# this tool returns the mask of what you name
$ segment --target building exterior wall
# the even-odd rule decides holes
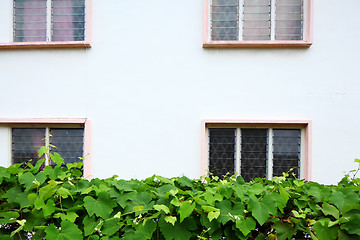
[[[92,0],[92,49],[16,49],[0,51],[1,86],[0,103],[0,118],[86,118],[92,121],[91,176],[103,178],[116,174],[123,178],[144,178],[156,173],[167,177],[183,175],[193,178],[199,177],[201,173],[201,143],[202,119],[310,120],[312,124],[312,180],[330,184],[339,181],[345,172],[355,167],[353,159],[360,156],[360,112],[358,108],[360,100],[359,66],[360,38],[358,11],[360,4],[359,0],[350,0],[341,6],[336,0],[314,0],[314,43],[310,48],[288,49],[205,49],[201,48],[203,23],[202,13],[203,3],[199,0],[150,1],[146,0],[128,1],[110,0],[104,1]],[[0,1],[0,40],[6,42],[11,32],[11,1]],[[7,167],[10,162],[8,129],[3,124],[0,128],[0,164]]]

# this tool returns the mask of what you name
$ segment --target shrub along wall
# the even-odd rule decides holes
[[[232,177],[222,180],[207,177],[191,180],[183,176],[169,179],[155,175],[144,180],[118,180],[114,177],[106,179],[93,179],[89,181],[81,178],[81,173],[78,169],[82,167],[82,163],[63,165],[63,160],[56,152],[53,156],[43,147],[39,152],[40,157],[47,155],[58,165],[53,168],[48,166],[41,170],[41,165],[45,160],[38,161],[35,166],[28,164],[26,168],[18,164],[6,168],[0,167],[0,239],[60,239],[64,240],[91,239],[132,239],[136,240],[147,239],[183,240],[194,239],[278,239],[360,239],[360,210],[359,179],[352,178],[348,175],[336,186],[326,186],[302,180],[278,177],[271,180],[258,179],[246,184],[241,177]]]

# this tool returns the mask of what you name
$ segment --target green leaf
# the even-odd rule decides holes
[[[62,221],[60,231],[56,228],[54,224],[50,224],[50,225],[46,227],[45,231],[46,235],[46,239],[57,240],[82,240],[83,236],[81,231],[77,226],[77,225],[68,221]]]
[[[267,196],[266,194],[262,201],[259,201],[259,199],[255,197],[251,197],[248,204],[248,209],[252,214],[254,218],[258,221],[261,226],[269,219],[270,214],[275,215],[276,215],[277,209],[277,204],[272,195],[268,194]]]
[[[360,236],[360,214],[355,214],[348,217],[348,222],[341,225],[341,229],[345,229],[348,234],[355,234],[359,236]]]
[[[170,212],[169,208],[165,205],[154,205],[154,209],[158,211],[162,211],[166,213],[164,214],[168,214]]]
[[[164,219],[165,221],[172,224],[173,225],[175,225],[175,223],[177,220],[177,218],[173,216],[166,216]]]
[[[240,202],[236,202],[233,207],[232,204],[230,200],[223,200],[225,201],[218,202],[216,206],[216,207],[220,209],[220,213],[221,213],[218,219],[222,224],[226,224],[229,221],[234,219],[234,217],[239,217],[240,215],[242,219],[244,216],[244,205]]]
[[[178,213],[179,211],[180,217],[180,222],[182,222],[185,218],[189,217],[195,208],[196,204],[194,203],[189,202],[191,201],[183,201],[185,202],[181,202],[181,204]]]
[[[321,210],[325,215],[330,215],[336,218],[337,220],[339,217],[339,210],[335,207],[327,203],[324,203]]]
[[[61,166],[65,162],[63,158],[61,157],[59,153],[55,152],[53,153],[55,154],[51,154],[51,152],[49,155],[51,160],[57,164],[59,166]]]
[[[0,184],[2,183],[4,178],[8,178],[9,180],[10,176],[10,172],[5,168],[0,166]]]
[[[207,191],[206,193],[205,191],[204,197],[206,201],[207,201],[209,205],[214,206],[216,201],[220,201],[224,198],[223,197],[222,195],[218,193],[212,194],[211,192]]]
[[[276,230],[278,238],[278,240],[281,240],[292,239],[293,237],[296,233],[296,231],[291,224],[286,223],[278,221],[274,225],[274,229]]]
[[[44,154],[48,153],[49,149],[49,148],[44,147],[46,146],[41,146],[39,150],[37,151],[38,155],[39,158],[43,156]]]
[[[91,216],[95,215],[104,219],[108,219],[110,215],[116,205],[114,201],[110,198],[109,194],[102,191],[99,195],[98,199],[95,199],[90,196],[86,196],[84,199],[84,204],[85,208],[90,216]]]
[[[152,239],[153,234],[156,229],[157,225],[154,221],[150,220],[148,220],[143,223],[144,224],[138,224],[136,228],[136,232],[143,238],[140,239]]]
[[[115,218],[114,219],[106,220],[103,224],[102,228],[101,229],[101,233],[107,235],[107,236],[111,236],[117,232],[124,224],[124,223],[119,220],[121,219]]]
[[[87,214],[84,219],[83,221],[84,229],[84,235],[86,236],[90,235],[96,231],[96,229],[100,229],[101,225],[101,222],[99,218],[96,222],[95,220],[95,216],[91,217],[90,218]]]
[[[57,191],[56,193],[61,196],[61,197],[65,199],[69,196],[72,198],[72,196],[69,190],[65,188],[61,187],[57,190]]]
[[[203,209],[207,212],[217,211],[221,211],[220,210],[214,207],[210,206],[202,206],[202,210]]]
[[[29,189],[33,184],[34,186],[35,177],[31,172],[27,172],[25,173],[20,176],[19,177],[19,183],[25,185],[26,189]]]
[[[352,189],[348,188],[347,188],[342,191],[343,192],[339,191],[333,190],[332,194],[329,200],[329,202],[333,204],[341,211],[343,211],[343,208],[348,205],[354,205],[359,204],[360,198],[359,200],[359,195],[355,193]]]
[[[20,187],[14,187],[10,189],[6,191],[6,192],[3,196],[4,198],[8,198],[9,203],[17,203],[22,209],[31,205],[29,202],[28,197],[29,192],[23,192]]]
[[[314,226],[313,229],[315,230],[315,234],[318,239],[321,240],[333,240],[337,239],[338,226],[328,227],[330,222],[330,219],[321,219],[322,221],[319,220]]]
[[[208,214],[208,218],[210,222],[214,219],[217,219],[219,217],[220,213],[220,211],[212,211],[214,212],[209,212]]]
[[[49,199],[43,208],[44,216],[44,217],[48,217],[49,216],[53,213],[55,212],[55,204],[53,200],[51,199]]]
[[[53,216],[56,218],[60,218],[64,221],[65,220],[67,220],[71,222],[75,222],[75,221],[78,216],[75,212],[69,212],[66,214],[62,213],[58,213]]]
[[[359,163],[360,165],[360,159],[355,159],[354,161],[355,163]]]
[[[237,219],[236,222],[236,228],[237,228],[242,232],[244,236],[247,236],[253,229],[254,231],[256,227],[256,223],[255,221],[252,217],[248,217],[244,219]]]
[[[168,223],[162,218],[160,218],[159,223],[158,222],[159,226],[161,232],[164,236],[166,240],[189,240],[191,237],[192,236],[190,232],[189,231],[188,227],[185,222],[181,223],[177,222],[173,225]]]

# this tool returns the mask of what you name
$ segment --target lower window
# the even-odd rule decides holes
[[[284,172],[289,172],[291,169],[290,175],[299,178],[303,178],[305,174],[302,168],[304,164],[305,155],[305,127],[299,126],[283,126],[275,125],[273,128],[266,125],[226,125],[210,124],[207,126],[208,146],[208,171],[215,176],[223,177],[224,175],[237,173],[241,175],[245,181],[249,181],[257,177],[270,179],[274,176],[282,176]]]
[[[58,152],[65,161],[65,163],[72,163],[82,161],[84,141],[84,128],[54,128],[46,127],[44,128],[12,128],[12,163],[21,163],[32,160],[30,161],[34,165],[39,159],[37,152],[41,146],[45,146],[49,147],[51,153]],[[46,161],[45,165],[54,165],[54,163],[50,161]]]

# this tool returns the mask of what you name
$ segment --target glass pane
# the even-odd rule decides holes
[[[273,132],[273,176],[282,176],[282,172],[288,172],[292,168],[297,168],[293,172],[297,178],[299,175],[300,157],[301,131],[298,129],[274,129]]]
[[[54,128],[50,130],[50,144],[55,146],[57,148],[51,148],[51,153],[58,152],[65,161],[65,163],[73,163],[83,161],[78,157],[83,157],[83,147],[84,129],[64,129],[60,128],[58,129]],[[55,163],[51,163],[52,165]]]
[[[83,41],[85,38],[85,0],[52,0],[52,41]]]
[[[238,40],[238,31],[239,33],[238,24],[239,15],[238,12],[239,4],[238,0],[213,0],[211,6],[211,40]]]
[[[271,13],[270,15],[271,9],[270,0],[244,0],[243,11],[243,40],[271,40],[271,34],[270,29]]]
[[[236,140],[235,133],[235,129],[229,128],[210,128],[209,131],[209,170],[213,175],[221,177],[227,174],[234,174],[235,166],[235,146]]]
[[[303,40],[303,0],[277,0],[276,5],[276,21],[275,40]]]
[[[32,165],[35,165],[39,158],[38,157],[37,152],[41,146],[45,145],[44,139],[45,137],[45,129],[27,128],[12,128],[12,163],[22,163],[31,160]]]
[[[259,177],[263,178],[266,177],[267,169],[266,165],[267,163],[268,139],[268,133],[267,129],[241,129],[241,175],[245,181],[249,181],[254,178]]]
[[[46,0],[14,0],[14,42],[27,42],[42,41],[46,41]]]

